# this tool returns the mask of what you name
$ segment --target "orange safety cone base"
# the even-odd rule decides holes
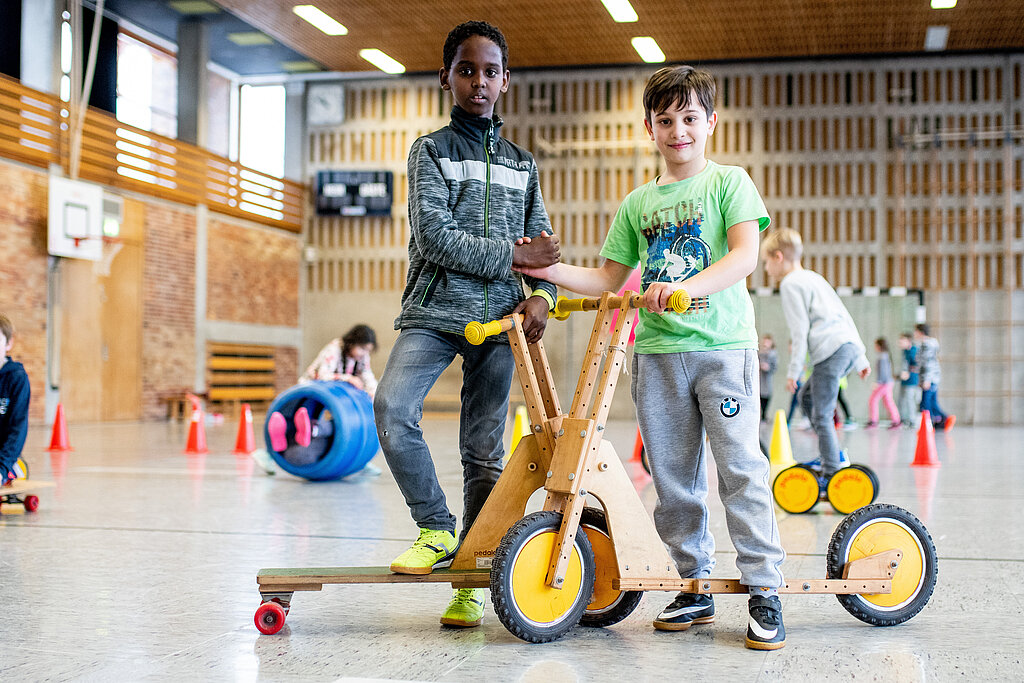
[[[941,464],[938,459],[934,433],[934,429],[929,411],[922,411],[921,416],[921,424],[919,428],[914,460],[910,465],[917,466],[939,467]]]
[[[250,404],[244,403],[241,411],[235,447],[232,453],[238,455],[248,455],[256,450],[252,413]]]
[[[64,411],[62,404],[58,403],[54,422],[52,432],[50,445],[47,450],[53,452],[61,452],[72,451],[73,449],[70,445],[68,435]]]

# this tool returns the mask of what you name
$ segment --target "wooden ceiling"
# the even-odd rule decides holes
[[[599,0],[459,0],[215,0],[218,4],[304,55],[338,72],[376,71],[357,55],[361,48],[379,48],[406,66],[407,72],[435,72],[441,65],[441,50],[446,34],[455,24],[472,19],[485,20],[501,28],[510,43],[510,68],[557,67],[642,63],[629,41],[634,36],[653,36],[670,61],[701,62],[707,61],[923,53],[926,28],[931,25],[949,26],[947,51],[1024,50],[1024,0],[961,0],[955,9],[931,10],[929,0],[719,0],[701,3],[675,0],[631,0],[640,20],[632,23],[615,24]],[[292,13],[293,4],[314,3],[350,30],[346,36],[328,37]]]

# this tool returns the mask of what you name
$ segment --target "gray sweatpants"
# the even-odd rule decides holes
[[[656,527],[683,578],[707,578],[715,565],[715,542],[710,530],[706,500],[708,489],[705,438],[707,434],[718,471],[720,496],[725,506],[727,527],[738,554],[737,561],[741,583],[749,587],[779,588],[784,582],[780,568],[785,556],[780,540],[769,483],[769,462],[760,452],[758,436],[759,416],[758,363],[755,349],[634,355],[632,393],[658,499],[654,515]]]

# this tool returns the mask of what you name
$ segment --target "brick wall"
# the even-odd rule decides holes
[[[30,421],[43,422],[45,404],[47,269],[46,235],[48,180],[46,174],[0,160],[0,243],[0,311],[10,318],[15,328],[14,346],[11,353],[13,359],[24,364],[31,386]]]
[[[164,397],[191,391],[195,374],[195,332],[194,305],[195,293],[196,217],[193,209],[148,201],[145,212],[145,257],[143,277],[143,340],[142,347],[143,417],[147,419],[162,417],[165,413]]]
[[[275,389],[278,394],[295,385],[297,382],[300,370],[298,366],[298,349],[294,347],[275,347]]]
[[[249,225],[227,221],[211,216],[208,231],[207,316],[209,320],[295,327],[299,324],[299,276],[301,244],[297,236]]]

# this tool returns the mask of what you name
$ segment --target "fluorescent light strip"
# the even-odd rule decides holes
[[[632,45],[643,61],[649,63],[660,63],[666,60],[665,55],[658,45],[654,38],[647,36],[635,37],[631,39]]]
[[[360,49],[359,56],[383,71],[390,74],[395,74],[404,73],[406,69],[403,65],[378,49]]]
[[[957,3],[957,0],[931,0],[931,9],[951,9],[955,7]]]
[[[295,14],[326,34],[332,36],[345,35],[349,32],[346,27],[313,5],[297,5],[292,8]]]
[[[638,21],[638,15],[628,0],[602,0],[602,2],[614,21],[621,23],[635,22]]]

